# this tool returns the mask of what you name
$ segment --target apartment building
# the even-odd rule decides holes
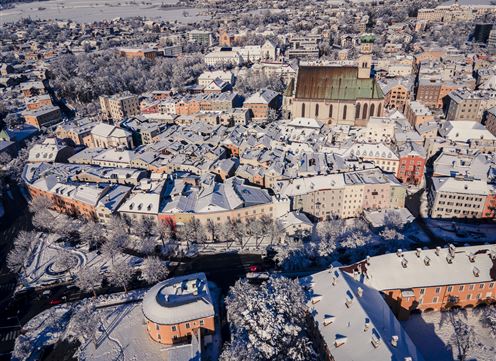
[[[405,110],[405,116],[411,125],[414,127],[424,123],[433,121],[434,119],[433,113],[423,104],[419,102],[415,101],[410,101],[412,102],[407,103]]]
[[[247,98],[244,103],[244,107],[252,110],[253,120],[262,119],[267,119],[268,114],[270,109],[278,111],[281,105],[281,95],[278,93],[269,89],[261,89],[261,90]]]
[[[154,60],[159,55],[159,51],[155,49],[151,49],[131,48],[119,48],[118,51],[119,56],[124,57],[130,59],[138,58],[139,59],[145,59]]]
[[[36,110],[40,108],[53,106],[53,104],[50,95],[46,94],[42,94],[42,95],[26,98],[25,97],[26,108],[29,110]]]
[[[496,278],[494,274],[494,269],[496,262],[496,247],[489,245],[462,247],[455,247],[449,244],[449,247],[424,250],[419,248],[415,251],[404,252],[400,250],[396,252],[368,258],[354,265],[341,268],[363,279],[364,285],[380,291],[392,310],[399,319],[407,319],[413,311],[436,311],[448,309],[454,307],[472,307],[482,304],[496,302]]]
[[[488,184],[485,180],[481,180],[449,177],[432,177],[432,185],[428,193],[428,197],[430,212],[430,216],[434,218],[493,218],[494,212],[489,209],[493,201],[494,194],[496,193],[496,186],[492,184]]]
[[[211,32],[207,31],[195,30],[191,30],[193,31],[188,32],[188,41],[194,43],[208,47],[213,45],[213,37]]]
[[[395,109],[404,112],[406,105],[411,97],[411,91],[412,85],[408,82],[401,79],[394,79],[379,83],[384,94],[384,104],[385,108],[390,109]]]
[[[496,93],[492,92],[479,91],[477,92],[472,92],[464,90],[457,90],[449,94],[447,98],[447,103],[445,109],[445,113],[447,121],[472,121],[481,122],[485,111],[495,106],[496,106]]]
[[[26,123],[34,126],[38,128],[47,127],[53,126],[61,121],[62,114],[58,106],[49,106],[47,107],[43,107],[33,110],[26,111],[22,113]]]
[[[100,96],[99,100],[103,116],[111,119],[115,121],[120,121],[130,117],[140,115],[140,108],[138,98],[137,96],[129,94],[117,94],[112,96]]]
[[[293,210],[300,210],[321,220],[331,217],[348,218],[358,217],[366,209],[381,209],[400,208],[404,207],[405,189],[391,174],[383,174],[378,168],[369,170],[346,173],[278,181],[275,186],[276,191],[291,198]]]
[[[417,185],[421,184],[423,180],[425,171],[426,155],[424,149],[416,143],[410,142],[405,144],[399,152],[399,165],[396,176],[402,183]]]
[[[487,112],[487,115],[484,124],[486,128],[492,135],[496,137],[496,107],[492,107],[494,108],[490,108]]]

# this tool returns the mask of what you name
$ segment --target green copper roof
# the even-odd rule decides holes
[[[358,67],[308,66],[299,67],[295,98],[304,99],[343,100],[370,99],[382,99],[384,95],[375,79],[358,79]]]

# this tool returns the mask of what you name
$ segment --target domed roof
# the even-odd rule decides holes
[[[200,273],[177,277],[166,280],[155,285],[144,295],[142,307],[145,317],[152,322],[159,324],[175,324],[212,316],[215,314],[205,274]]]

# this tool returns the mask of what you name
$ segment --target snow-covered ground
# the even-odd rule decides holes
[[[93,361],[116,360],[136,361],[147,360],[175,360],[184,355],[189,355],[191,348],[187,345],[168,347],[151,340],[147,333],[141,306],[141,301],[148,288],[131,291],[127,293],[122,292],[65,304],[56,306],[42,312],[29,321],[23,328],[23,334],[17,338],[13,360],[30,359],[36,359],[44,347],[51,345],[70,337],[76,337],[81,341],[81,345],[76,355],[80,360]],[[80,310],[90,305],[95,308],[93,312],[95,325],[96,332],[94,337],[85,337],[72,327],[72,319]],[[212,342],[204,348],[204,359],[217,361],[222,343],[219,320],[216,326],[217,331],[212,337]],[[218,315],[221,292],[213,283],[209,283],[213,301]]]
[[[34,248],[30,261],[26,268],[25,274],[18,286],[18,291],[22,289],[45,286],[57,283],[69,281],[77,276],[77,271],[83,267],[87,267],[96,268],[100,274],[105,275],[111,268],[112,262],[110,258],[96,251],[89,252],[85,245],[78,249],[65,247],[62,243],[57,243],[58,235],[54,234],[47,235],[42,233],[38,242]],[[56,264],[56,260],[61,251],[67,251],[74,255],[77,265],[69,270],[62,270]],[[133,265],[139,265],[142,261],[140,258],[121,253],[116,256],[114,260],[115,263],[126,261]]]
[[[12,9],[3,10],[0,14],[0,22],[5,21],[16,21],[23,18],[42,19],[69,19],[79,22],[89,22],[105,20],[110,20],[117,17],[127,18],[128,17],[140,16],[160,19],[172,21],[177,20],[180,22],[193,22],[205,17],[199,15],[200,10],[196,9],[177,9],[159,8],[162,3],[172,5],[177,2],[174,0],[148,0],[146,4],[137,1],[107,0],[103,1],[95,0],[49,0],[47,1],[41,1],[25,3],[19,3]],[[184,12],[187,12],[187,16],[184,16]]]
[[[414,314],[410,316],[409,320],[401,322],[408,334],[427,361],[449,361],[456,360],[458,355],[456,348],[451,340],[454,331],[447,312],[430,312],[421,314]],[[468,354],[468,361],[496,361],[496,339],[491,337],[487,328],[483,328],[480,322],[480,317],[471,310],[460,311],[463,313],[462,318],[465,322],[474,327],[475,335],[477,341],[480,345],[473,348]]]
[[[496,224],[467,224],[456,222],[433,219],[425,219],[425,222],[436,236],[445,240],[448,242],[467,243],[475,242],[480,243],[496,243]]]

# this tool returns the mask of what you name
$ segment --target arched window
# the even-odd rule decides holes
[[[301,117],[305,117],[305,108],[306,104],[304,103],[302,104],[301,113]]]
[[[332,103],[329,107],[329,118],[332,118],[333,116],[333,107]]]
[[[370,109],[370,116],[374,116],[375,105],[373,104],[371,104]]]
[[[368,109],[368,104],[366,104],[368,103],[364,104],[362,116],[362,119],[367,119]]]
[[[315,111],[315,117],[318,117],[319,115],[319,104],[316,104]]]
[[[357,103],[356,107],[355,118],[356,119],[360,119],[360,103]]]
[[[377,116],[381,116],[382,108],[382,103],[380,103],[378,107],[378,109]]]
[[[343,119],[344,121],[347,117],[347,105],[344,105],[343,110]]]

